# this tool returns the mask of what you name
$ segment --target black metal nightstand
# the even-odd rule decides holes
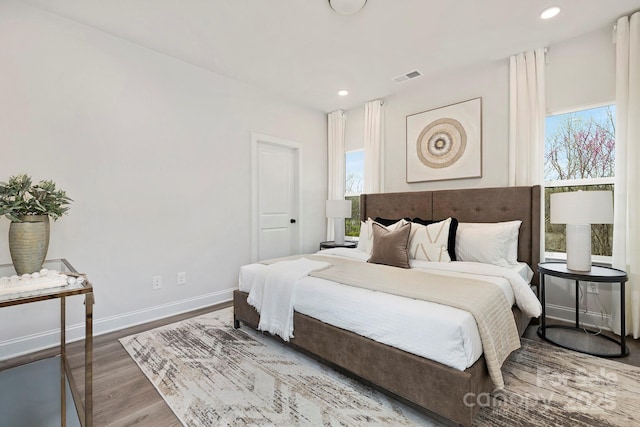
[[[542,309],[541,324],[537,332],[540,337],[552,343],[565,348],[576,351],[601,357],[624,357],[630,354],[625,342],[625,287],[628,277],[625,271],[607,267],[593,266],[590,272],[581,272],[569,270],[565,262],[546,262],[537,264],[540,275],[540,285]],[[580,327],[579,316],[579,281],[590,282],[619,283],[620,287],[621,321],[621,336],[619,340],[586,328]],[[551,325],[546,325],[545,280],[545,275],[571,280],[575,280],[575,312],[575,326]],[[608,340],[620,346],[620,353],[611,353],[595,352],[589,349],[591,338]],[[566,343],[568,337],[564,337],[564,342],[559,341],[560,336],[552,338],[547,335],[548,329],[559,329],[572,332],[579,331],[587,332],[574,338],[573,344]],[[582,338],[583,334],[588,339]]]
[[[324,249],[337,248],[357,248],[357,242],[355,241],[346,241],[342,244],[338,244],[333,241],[325,241],[320,243],[320,250]]]

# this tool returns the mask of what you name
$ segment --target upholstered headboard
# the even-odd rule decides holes
[[[417,217],[436,220],[454,216],[460,222],[498,222],[516,220],[521,220],[518,247],[518,260],[529,264],[535,274],[531,284],[538,284],[537,265],[540,259],[540,213],[540,185],[530,187],[509,187],[430,191],[395,193],[363,194],[360,200],[361,220],[378,217],[393,219]]]

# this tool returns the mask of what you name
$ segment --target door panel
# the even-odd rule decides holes
[[[297,224],[291,223],[291,219],[297,218],[297,183],[297,151],[293,148],[275,145],[264,142],[258,142],[258,259],[264,259],[287,256],[298,252],[297,243],[298,239]]]

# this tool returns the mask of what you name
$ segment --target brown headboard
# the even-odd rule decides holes
[[[361,220],[378,217],[393,219],[405,218],[442,219],[454,217],[460,222],[498,222],[516,220],[521,220],[518,248],[518,260],[529,264],[534,272],[533,284],[538,284],[537,265],[540,259],[540,185],[530,187],[509,187],[428,191],[396,193],[362,194],[360,201]]]

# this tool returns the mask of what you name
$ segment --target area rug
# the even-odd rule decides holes
[[[245,326],[233,330],[231,309],[225,309],[120,339],[122,344],[183,424],[187,426],[293,426],[297,425],[348,426],[441,426],[440,422],[426,414],[414,410],[283,345]],[[500,392],[465,396],[465,403],[481,407],[473,426],[560,425],[583,426],[621,426],[640,425],[640,369],[609,360],[583,355],[544,343],[523,339],[523,347],[512,355],[503,368],[506,387]]]

